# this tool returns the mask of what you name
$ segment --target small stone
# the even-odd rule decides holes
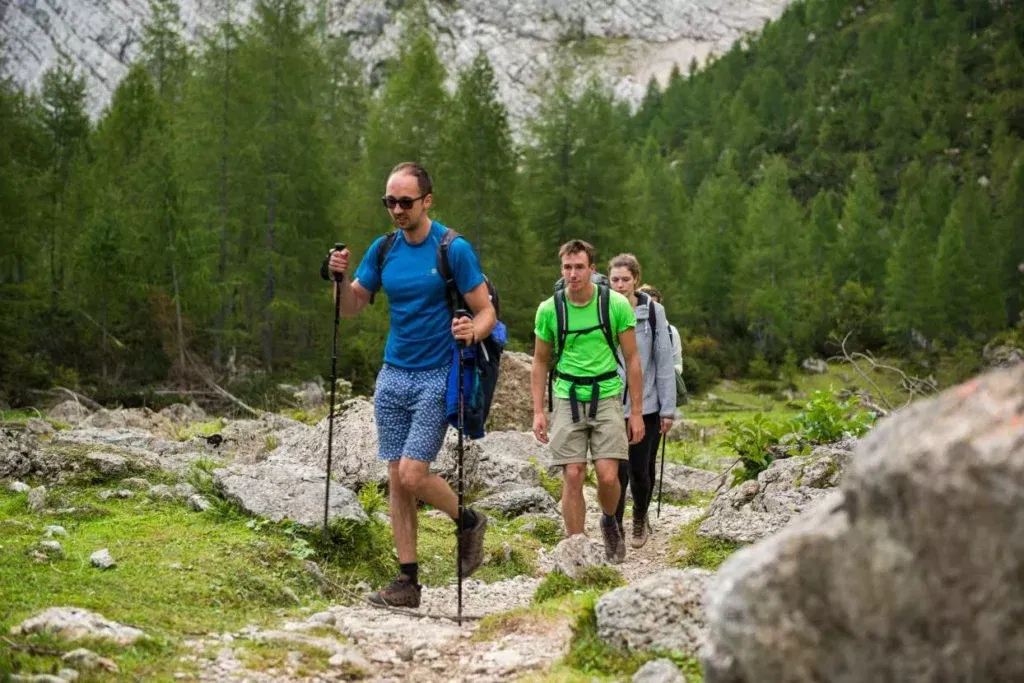
[[[401,661],[408,662],[412,661],[416,651],[412,648],[407,646],[400,648],[397,652],[397,656]]]
[[[394,651],[382,650],[378,650],[371,653],[369,657],[371,661],[382,663],[390,663],[396,658]]]
[[[203,496],[199,494],[192,494],[188,499],[188,504],[191,509],[198,512],[204,512],[210,509],[211,503]]]
[[[31,489],[28,493],[28,506],[30,511],[36,513],[42,512],[45,507],[47,490],[44,486]]]
[[[117,673],[118,669],[117,664],[110,659],[102,657],[95,653],[85,648],[79,648],[65,654],[61,660],[66,664],[80,670],[93,670],[102,669],[111,673]]]
[[[336,622],[336,616],[333,612],[325,611],[311,615],[306,621],[311,624],[322,625],[334,625]]]
[[[502,543],[502,554],[503,562],[506,564],[510,563],[512,559],[512,549],[510,544],[507,541]]]
[[[67,537],[68,535],[66,530],[64,527],[57,525],[49,525],[44,528],[44,534],[46,538],[50,538],[56,536]]]
[[[149,489],[151,485],[147,479],[139,477],[126,478],[121,482],[123,486],[133,489]]]
[[[106,570],[115,567],[116,563],[110,554],[108,549],[104,548],[90,555],[90,561],[92,565],[100,569]]]
[[[20,481],[16,481],[9,483],[7,489],[15,493],[23,493],[31,490],[31,487],[24,483]]]
[[[73,683],[79,679],[79,673],[76,669],[64,668],[59,671],[59,677],[65,681],[69,683]]]
[[[122,499],[128,499],[134,496],[132,491],[125,489],[119,489],[117,490],[110,490],[104,491],[99,494],[99,498],[103,500],[107,500],[111,498]]]
[[[52,540],[44,540],[39,543],[40,548],[42,548],[47,555],[54,555],[59,557],[63,557],[63,550],[61,545],[58,541]]]
[[[638,670],[631,679],[632,683],[686,683],[686,680],[679,669],[671,660],[665,659],[657,659],[646,663]]]
[[[174,492],[170,486],[161,484],[159,485],[151,486],[146,493],[147,497],[159,500],[169,500],[174,498],[175,496]]]
[[[191,484],[185,483],[178,483],[173,488],[173,492],[176,497],[184,499],[187,499],[196,494],[196,490]]]

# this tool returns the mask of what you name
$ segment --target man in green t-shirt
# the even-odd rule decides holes
[[[557,380],[553,388],[553,407],[549,439],[547,415],[544,410],[545,385],[553,348],[559,341],[555,296],[538,306],[535,325],[536,342],[531,377],[534,418],[533,433],[540,442],[549,443],[553,464],[564,467],[562,509],[567,537],[584,532],[585,510],[583,495],[588,449],[594,462],[598,483],[598,499],[604,513],[600,522],[609,561],[621,562],[625,553],[625,544],[615,516],[619,496],[618,463],[628,458],[628,443],[638,443],[644,436],[642,409],[642,377],[634,330],[636,322],[632,306],[626,298],[614,291],[608,291],[608,326],[600,325],[600,292],[591,280],[595,258],[594,247],[581,240],[572,240],[562,246],[559,253],[564,284],[564,348],[557,348]],[[633,409],[627,421],[622,420],[622,384],[616,371],[618,363],[613,347],[621,347]]]

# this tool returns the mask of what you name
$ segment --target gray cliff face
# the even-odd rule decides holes
[[[514,128],[536,108],[552,69],[564,66],[572,68],[579,82],[596,75],[621,98],[637,103],[652,75],[664,83],[674,64],[685,70],[691,59],[725,51],[737,39],[781,14],[787,0],[752,0],[740,3],[729,0],[426,0],[426,17],[453,86],[456,73],[482,51],[493,63]],[[0,0],[0,41],[5,71],[20,83],[33,87],[40,85],[43,73],[65,53],[85,74],[89,89],[89,110],[95,115],[103,109],[127,67],[139,54],[142,27],[149,15],[148,0]],[[407,11],[404,0],[333,0],[318,14],[316,1],[308,0],[311,15],[325,18],[329,33],[348,36],[354,55],[365,64],[372,79],[386,59],[396,54]],[[179,0],[185,40],[196,43],[204,29],[225,19],[224,4],[231,4],[231,20],[242,22],[250,16],[256,0]]]

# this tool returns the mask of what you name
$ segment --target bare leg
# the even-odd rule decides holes
[[[412,492],[415,497],[444,512],[453,519],[458,519],[458,498],[449,485],[444,479],[429,472],[430,463],[402,457],[399,463],[399,477],[405,490]]]
[[[614,516],[620,497],[619,468],[619,460],[606,458],[595,461],[595,466],[598,484],[598,500],[605,514]]]
[[[586,463],[574,463],[565,465],[563,475],[562,500],[562,513],[567,536],[583,533],[585,524],[585,506],[583,494],[583,486],[586,473]]]
[[[400,461],[389,463],[389,495],[392,530],[400,564],[416,562],[417,537],[417,515],[415,494],[404,487],[401,480],[400,471]]]

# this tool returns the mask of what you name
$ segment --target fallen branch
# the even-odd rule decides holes
[[[68,394],[78,402],[80,403],[85,402],[92,410],[102,410],[104,407],[88,397],[67,388],[60,386],[53,386],[52,390],[62,391]]]
[[[845,347],[852,332],[846,335],[841,343],[842,356],[835,356],[828,360],[839,360],[852,365],[854,369],[874,390],[875,394],[885,407],[879,406],[871,401],[865,402],[868,406],[884,414],[888,414],[908,405],[918,396],[927,396],[938,392],[937,382],[931,377],[924,379],[911,376],[898,368],[878,361],[869,353],[848,351]],[[906,402],[901,406],[896,406],[891,403],[878,385],[864,370],[858,361],[867,363],[872,370],[883,370],[899,376],[901,388],[909,395]]]
[[[212,389],[219,395],[226,398],[232,402],[258,418],[263,416],[264,412],[256,410],[239,399],[221,387],[203,371],[187,349],[183,352],[188,359],[197,375]]]
[[[0,636],[0,640],[6,644],[14,650],[25,652],[38,656],[44,656],[59,657],[63,655],[63,651],[37,647],[32,645],[21,645],[12,641],[4,636]]]

